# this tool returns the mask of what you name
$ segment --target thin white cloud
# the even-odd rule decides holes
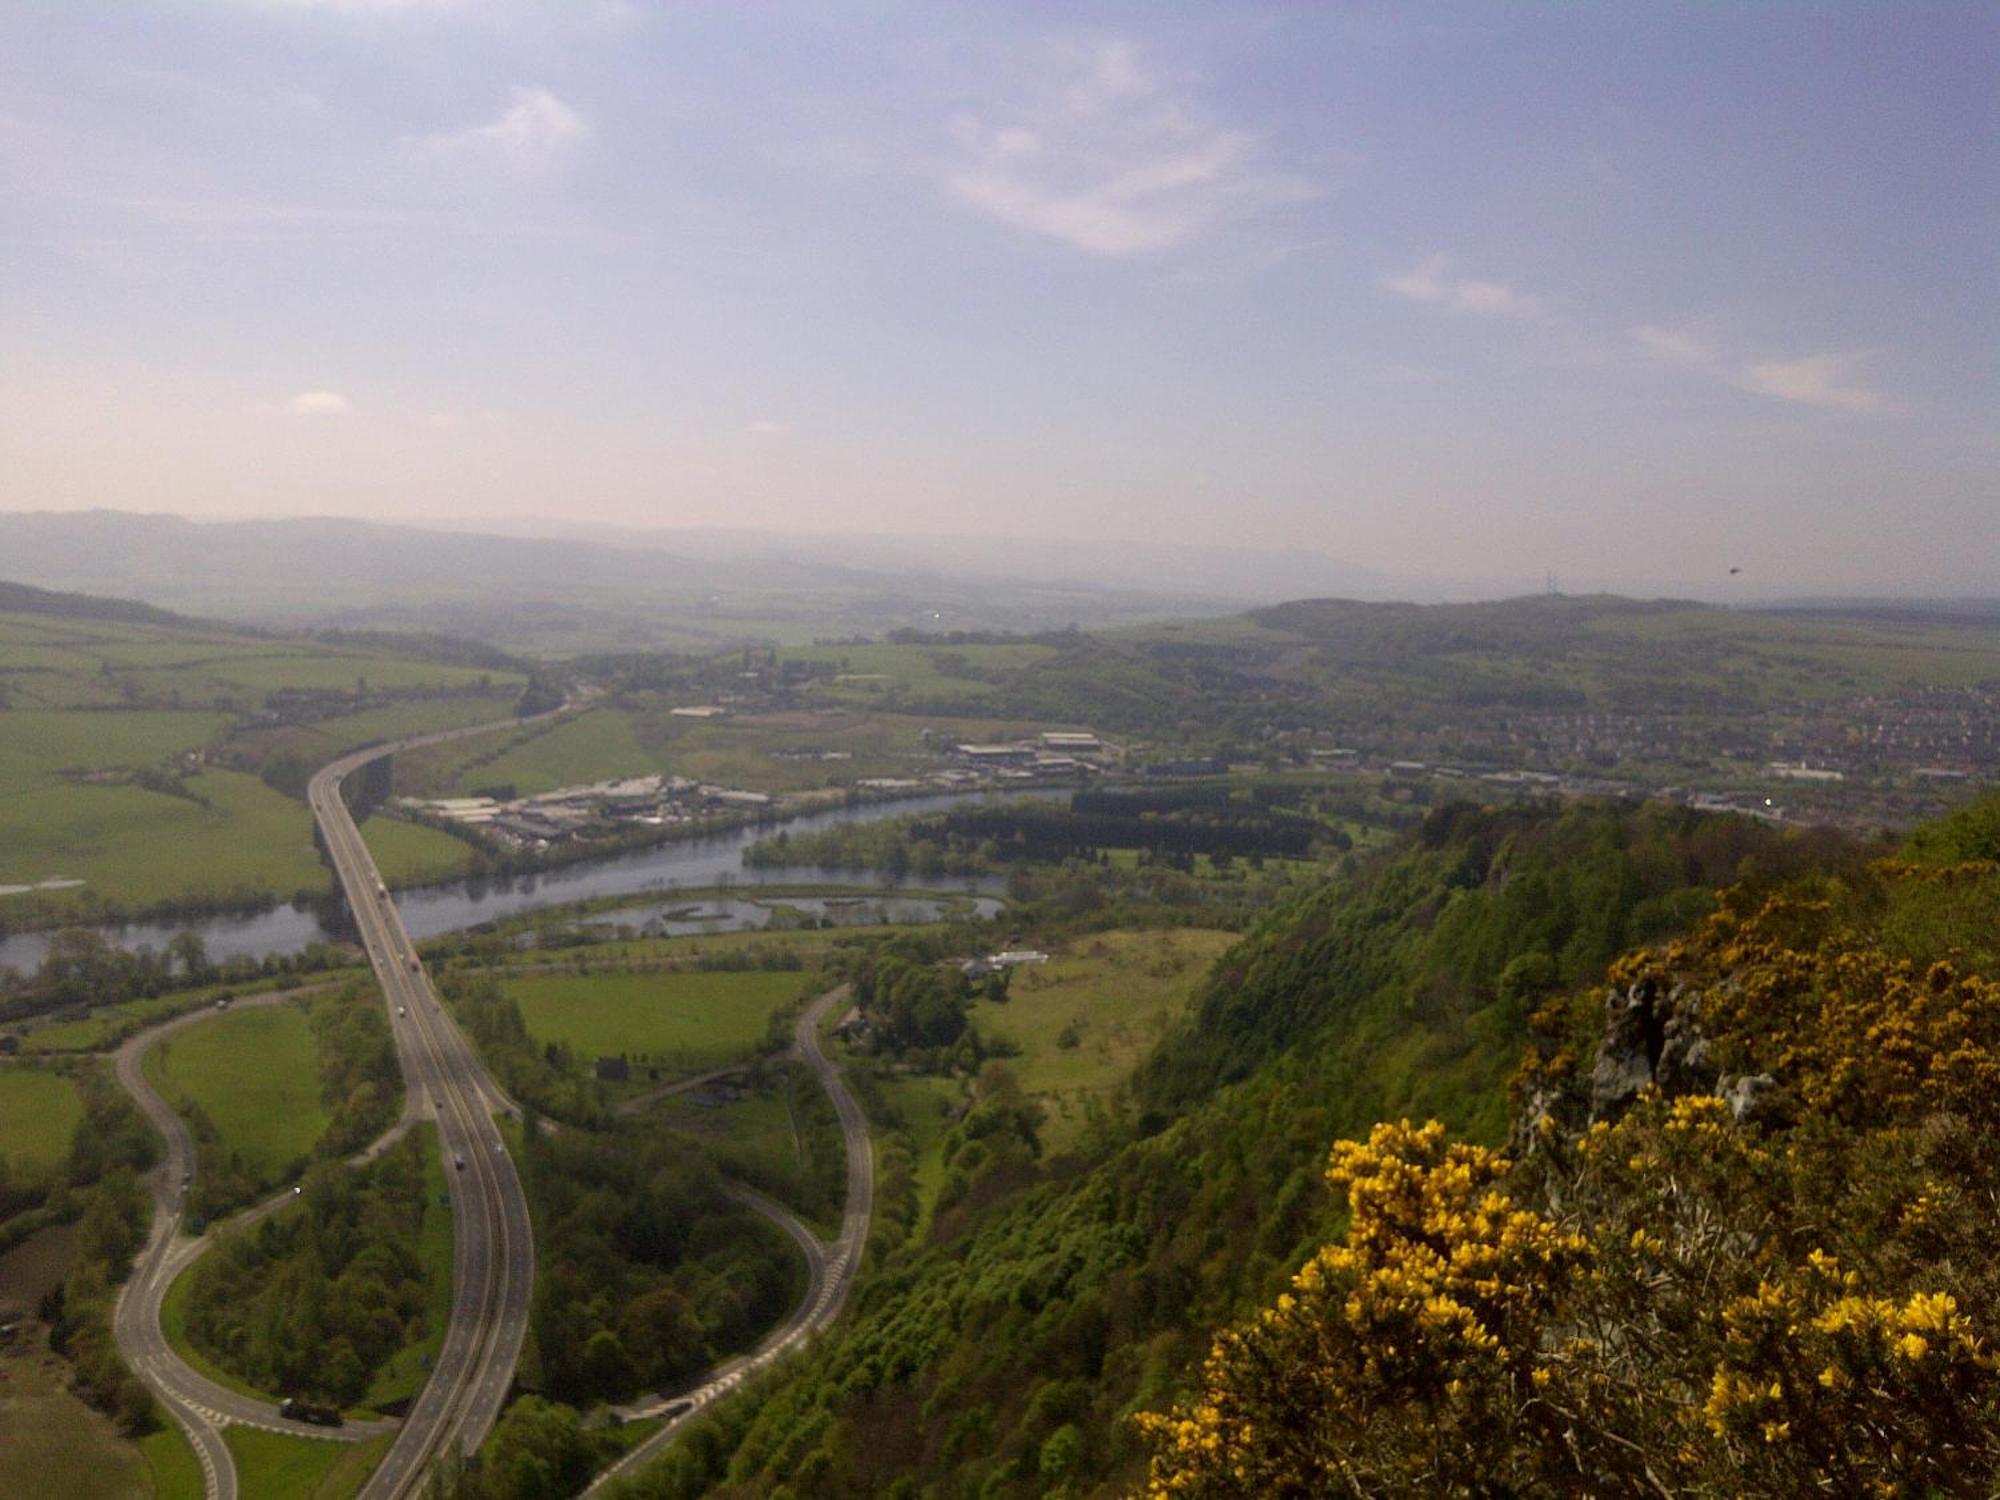
[[[469,0],[246,0],[250,4],[264,9],[282,11],[317,11],[360,14],[388,14],[429,10],[450,10],[467,8]]]
[[[1541,310],[1537,299],[1502,282],[1452,275],[1450,256],[1434,254],[1406,273],[1384,279],[1386,289],[1408,300],[1448,306],[1458,310],[1481,315],[1528,316]]]
[[[1876,412],[1887,405],[1882,395],[1852,381],[1848,374],[1856,361],[1847,355],[1823,354],[1786,361],[1763,362],[1748,366],[1743,374],[1748,388],[1762,395],[1827,409],[1852,412]]]
[[[305,417],[341,416],[351,411],[352,404],[348,397],[340,393],[326,390],[309,390],[296,395],[288,402],[288,410],[294,415]]]
[[[759,418],[748,423],[746,431],[754,435],[769,436],[782,434],[785,430],[783,424],[775,420],[767,418]]]
[[[1703,372],[1735,388],[1763,396],[1836,411],[1867,413],[1889,410],[1890,404],[1880,393],[1854,381],[1851,374],[1857,362],[1851,354],[1827,353],[1786,360],[1745,362],[1719,353],[1708,339],[1682,329],[1648,325],[1633,329],[1633,337],[1644,351],[1663,361]]]
[[[1691,365],[1707,364],[1714,359],[1713,350],[1705,339],[1686,330],[1645,324],[1633,330],[1633,337],[1647,353],[1666,361]]]
[[[1005,103],[959,116],[950,124],[955,150],[944,172],[946,186],[958,202],[1014,228],[1053,239],[1095,256],[1127,258],[1173,249],[1220,225],[1312,196],[1308,184],[1267,164],[1263,139],[1253,132],[1224,124],[1152,72],[1132,44],[1115,39],[1058,48],[1048,65]]]
[[[546,167],[570,151],[589,133],[583,117],[544,87],[517,87],[512,90],[512,103],[498,118],[482,125],[421,137],[414,143],[421,153],[447,162],[488,157],[527,171]]]

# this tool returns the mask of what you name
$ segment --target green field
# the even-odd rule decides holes
[[[442,745],[398,758],[397,783],[434,795],[463,794],[474,788],[511,784],[521,796],[544,792],[561,786],[665,770],[665,763],[639,743],[633,717],[622,709],[600,708],[546,724],[529,726],[513,732]]]
[[[285,759],[296,775],[272,780],[296,793],[306,771],[357,743],[507,715],[521,682],[518,676],[375,651],[235,635],[222,628],[145,626],[20,614],[0,615],[0,887],[81,880],[82,886],[0,894],[0,921],[38,927],[108,911],[125,914],[171,902],[234,905],[322,890],[327,882],[303,803],[259,779],[259,770]],[[468,852],[434,832],[404,829],[385,836],[386,863],[397,880],[433,879],[463,870]],[[424,695],[383,703],[385,693]],[[274,713],[300,722],[269,724]]]
[[[393,1439],[387,1435],[359,1444],[305,1438],[232,1424],[224,1434],[236,1466],[242,1495],[260,1500],[348,1500],[359,1491]]]
[[[67,1158],[73,1134],[84,1115],[82,1096],[70,1080],[46,1068],[17,1064],[0,1064],[0,1158],[16,1179],[38,1180],[56,1168]]]
[[[947,696],[954,701],[976,702],[997,695],[998,689],[984,675],[1035,666],[1057,654],[1054,646],[1027,643],[936,646],[916,644],[790,647],[780,653],[783,659],[823,662],[838,668],[835,676],[814,681],[813,695],[830,701],[866,703]]]
[[[21,1048],[26,1055],[98,1051],[142,1026],[211,1004],[224,991],[240,999],[297,988],[310,989],[335,985],[366,974],[360,969],[329,970],[306,979],[267,982],[262,988],[212,985],[93,1008],[88,1018],[38,1026],[22,1035]]]
[[[741,715],[706,721],[673,717],[673,702],[655,696],[639,695],[562,721],[461,744],[447,744],[398,758],[397,789],[415,795],[461,795],[508,784],[524,795],[580,783],[636,774],[671,773],[718,784],[776,793],[847,784],[864,777],[903,775],[942,764],[922,734],[977,739],[1009,738],[1026,726],[994,720],[912,716],[866,707],[829,706],[821,709]],[[787,758],[784,751],[835,751],[849,758],[835,761]]]
[[[1079,939],[1056,953],[1048,964],[1013,970],[1006,1004],[978,1003],[974,1015],[980,1030],[1020,1046],[1022,1055],[1007,1061],[1027,1092],[1041,1100],[1048,1113],[1042,1133],[1045,1147],[1056,1152],[1076,1142],[1085,1127],[1091,1102],[1105,1100],[1130,1074],[1188,1002],[1215,957],[1239,939],[1237,934],[1199,929],[1103,932]]]
[[[14,704],[24,708],[114,707],[135,703],[163,707],[178,703],[214,705],[231,712],[260,705],[266,694],[279,690],[351,691],[363,684],[371,691],[454,691],[478,689],[482,680],[498,689],[519,688],[519,674],[436,662],[367,649],[238,635],[221,627],[155,625],[11,613],[0,615],[0,678]]]
[[[187,796],[165,795],[134,784],[51,786],[0,794],[0,883],[28,884],[57,875],[86,881],[82,893],[128,909],[176,898],[251,899],[321,889],[329,879],[314,850],[308,809],[244,773],[210,769],[186,779]]]
[[[320,1102],[316,1043],[304,1010],[295,1004],[223,1012],[160,1041],[146,1056],[145,1073],[156,1088],[177,1106],[198,1105],[215,1127],[217,1152],[238,1154],[252,1173],[267,1183],[281,1180],[310,1152],[329,1122]]]
[[[798,996],[803,978],[795,971],[685,972],[643,974],[523,976],[504,980],[505,993],[518,1004],[531,1036],[539,1043],[559,1042],[568,1046],[583,1067],[599,1056],[619,1055],[676,1072],[695,1072],[747,1058],[765,1037],[771,1012]]]
[[[447,881],[466,874],[476,854],[471,845],[447,832],[383,815],[367,818],[361,826],[366,843],[385,881],[393,887]]]

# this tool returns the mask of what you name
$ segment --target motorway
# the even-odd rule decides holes
[[[520,1114],[440,1003],[339,790],[344,777],[383,755],[534,721],[520,720],[441,732],[353,752],[320,770],[309,784],[308,799],[386,1003],[406,1092],[402,1119],[356,1161],[373,1156],[421,1117],[434,1119],[448,1171],[454,1229],[453,1310],[431,1375],[402,1423],[366,1422],[331,1430],[286,1422],[271,1404],[228,1390],[191,1369],[166,1343],[159,1310],[171,1281],[212,1241],[178,1238],[181,1198],[196,1164],[185,1122],[144,1082],[139,1057],[163,1033],[213,1014],[198,1011],[131,1039],[119,1053],[118,1075],[167,1141],[167,1161],[154,1178],[156,1212],[152,1235],[119,1299],[114,1322],[119,1348],[189,1437],[202,1466],[207,1500],[238,1500],[237,1480],[222,1430],[233,1423],[356,1442],[396,1429],[396,1438],[359,1500],[409,1500],[422,1495],[439,1458],[473,1453],[491,1429],[508,1395],[525,1336],[534,1274],[532,1227],[524,1190],[494,1116]],[[845,1307],[873,1218],[873,1154],[864,1114],[821,1049],[818,1028],[828,1008],[847,999],[844,986],[817,998],[797,1022],[794,1047],[827,1091],[840,1119],[849,1170],[842,1233],[827,1244],[780,1205],[747,1187],[730,1190],[787,1232],[808,1262],[808,1290],[794,1314],[751,1354],[721,1364],[695,1389],[642,1413],[668,1416],[662,1428],[594,1481],[590,1489],[634,1472],[672,1440],[687,1418],[834,1321]],[[291,1201],[289,1190],[229,1221],[231,1227],[255,1222]]]
[[[493,1425],[507,1396],[526,1332],[533,1277],[533,1234],[525,1192],[494,1117],[508,1102],[437,997],[339,790],[342,778],[385,753],[477,732],[463,729],[353,753],[323,768],[311,781],[307,796],[388,1007],[408,1101],[436,1120],[442,1156],[457,1169],[448,1172],[454,1224],[454,1289],[451,1316],[434,1368],[385,1458],[361,1492],[361,1500],[402,1500],[422,1493],[437,1459],[473,1453]]]
[[[790,1319],[765,1339],[753,1353],[718,1365],[697,1387],[668,1398],[619,1409],[625,1418],[664,1417],[661,1428],[594,1479],[582,1494],[593,1495],[612,1482],[638,1473],[701,1410],[835,1321],[843,1309],[860,1265],[871,1223],[874,1182],[872,1145],[863,1111],[820,1046],[819,1024],[830,1007],[847,1002],[848,990],[843,985],[817,998],[801,1016],[795,1028],[794,1052],[806,1062],[833,1101],[842,1128],[848,1171],[846,1202],[841,1234],[826,1245],[781,1205],[747,1187],[732,1185],[729,1191],[782,1227],[799,1247],[808,1264],[808,1290]]]

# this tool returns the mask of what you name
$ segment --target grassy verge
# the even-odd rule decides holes
[[[177,1426],[170,1424],[140,1440],[139,1446],[152,1482],[154,1500],[203,1500],[206,1487],[199,1461],[185,1436]]]
[[[911,1239],[921,1244],[945,1177],[941,1146],[951,1123],[951,1114],[963,1103],[964,1089],[958,1081],[928,1076],[881,1077],[876,1082],[876,1093],[900,1115],[913,1162],[911,1170],[916,1192],[916,1213]],[[878,1172],[884,1172],[883,1151],[886,1141],[880,1132],[874,1133]]]
[[[330,1442],[232,1425],[224,1435],[236,1465],[242,1495],[260,1500],[348,1500],[358,1492],[393,1440],[388,1435],[360,1444]]]

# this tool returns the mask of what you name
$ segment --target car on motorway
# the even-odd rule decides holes
[[[463,1154],[454,1155],[454,1165],[457,1170],[463,1171],[466,1167],[466,1162]]]
[[[398,1015],[406,1017],[408,1013],[407,1006],[405,1005],[398,1005]]]

